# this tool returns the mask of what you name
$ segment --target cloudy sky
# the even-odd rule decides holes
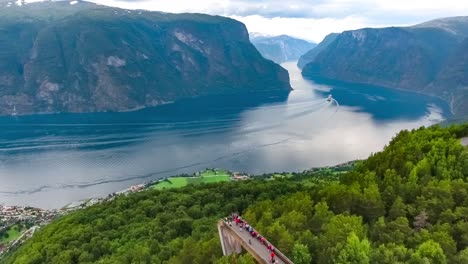
[[[132,9],[144,9],[178,13],[183,12],[196,12],[227,16],[244,22],[250,32],[257,32],[270,35],[286,34],[318,42],[328,33],[365,27],[380,27],[394,25],[410,25],[441,17],[468,15],[468,0],[90,0],[97,3]]]

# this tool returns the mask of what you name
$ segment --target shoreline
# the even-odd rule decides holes
[[[129,186],[129,187],[122,190],[113,192],[99,197],[92,197],[70,203],[63,206],[58,210],[71,210],[81,209],[79,207],[86,207],[94,205],[94,204],[110,200],[112,200],[116,197],[122,195],[126,195],[132,193],[149,190],[158,184],[169,181],[176,178],[196,179],[200,179],[207,176],[201,175],[209,171],[222,171],[226,173],[230,176],[231,180],[235,179],[237,174],[242,174],[245,176],[252,177],[246,173],[234,172],[218,168],[207,168],[206,170],[194,172],[191,175],[187,174],[176,175],[162,178],[141,183]]]
[[[310,80],[315,82],[319,84],[331,84],[354,85],[362,85],[371,87],[375,87],[406,92],[415,94],[416,95],[421,95],[440,100],[446,104],[449,111],[450,116],[445,117],[448,119],[456,118],[458,116],[453,113],[452,105],[450,101],[440,96],[419,91],[410,90],[402,88],[386,86],[384,85],[379,85],[370,83],[358,82],[347,81],[338,79],[334,79],[323,77],[316,75],[312,76],[308,75],[303,75],[301,70],[301,74],[304,79]]]
[[[204,170],[194,172],[191,174],[182,174],[165,177],[140,183],[129,186],[127,188],[113,192],[108,193],[100,196],[90,197],[68,203],[58,208],[45,209],[40,207],[36,207],[28,205],[7,205],[0,203],[0,206],[24,208],[32,208],[47,211],[58,211],[67,210],[67,208],[73,208],[81,205],[84,203],[89,203],[94,204],[98,201],[104,200],[110,197],[115,197],[119,195],[125,195],[134,192],[149,190],[153,186],[159,183],[175,178],[191,178],[193,179],[200,178],[202,173],[212,170],[224,171],[231,176],[231,179],[238,180],[244,180],[246,176],[248,179],[261,178],[265,175],[292,174],[292,173],[315,172],[332,168],[341,168],[354,165],[358,160],[353,160],[333,165],[309,168],[302,171],[280,172],[273,172],[258,174],[254,175],[246,172],[236,172],[220,168],[208,168]]]
[[[88,198],[68,204],[59,209],[44,209],[28,206],[6,206],[0,203],[0,219],[6,223],[4,229],[10,228],[15,225],[23,224],[25,218],[31,226],[28,230],[23,230],[18,238],[4,244],[0,244],[0,258],[11,250],[23,243],[33,236],[36,231],[56,220],[75,211],[85,209],[94,205],[112,201],[118,197],[144,191],[155,190],[161,191],[165,189],[182,188],[189,185],[207,184],[223,182],[252,180],[255,177],[264,180],[273,180],[279,178],[285,178],[293,177],[293,173],[271,173],[252,176],[244,172],[234,172],[227,170],[216,168],[208,168],[203,171],[196,172],[190,175],[186,174],[171,176],[131,186],[123,190],[111,193],[101,197]],[[313,174],[333,170],[333,174],[346,172],[353,168],[357,161],[355,160],[332,166],[318,167],[305,170],[301,173],[309,172]],[[174,181],[175,186],[168,188],[164,187],[160,189],[154,187],[157,185],[177,178],[191,179],[198,180],[213,178],[219,179],[212,181],[188,182],[182,186],[178,185]],[[219,178],[230,177],[227,181]]]
[[[265,89],[252,91],[250,90],[236,92],[220,93],[209,94],[199,95],[195,95],[187,97],[182,97],[174,100],[164,101],[156,104],[144,106],[139,106],[127,109],[118,110],[86,111],[77,111],[63,112],[61,111],[21,113],[17,113],[14,115],[11,113],[0,113],[0,118],[16,118],[20,117],[41,116],[48,116],[64,114],[77,115],[95,114],[116,113],[130,113],[163,106],[168,105],[180,103],[189,100],[221,96],[225,96],[227,97],[232,96],[245,95],[260,94],[264,94],[266,99],[271,94],[288,94],[294,90],[291,85],[289,89],[281,89],[277,88],[273,89]]]

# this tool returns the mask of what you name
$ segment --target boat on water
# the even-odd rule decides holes
[[[13,110],[11,115],[13,116],[17,116],[16,105],[14,105]]]
[[[333,98],[332,99],[332,95],[328,95],[327,100],[329,102],[331,102]]]

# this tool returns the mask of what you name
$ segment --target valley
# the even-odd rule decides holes
[[[300,39],[295,38],[285,35],[269,37],[270,36],[255,36],[250,33],[250,40],[254,46],[258,49],[262,56],[275,62],[279,64],[290,61],[296,61],[304,54],[308,51],[314,49],[317,44]]]

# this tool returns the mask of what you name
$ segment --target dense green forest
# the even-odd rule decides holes
[[[445,128],[435,127],[400,132],[382,152],[371,155],[367,160],[360,162],[349,173],[335,174],[328,172],[306,172],[287,177],[268,180],[261,178],[249,181],[208,184],[165,190],[151,190],[126,196],[70,214],[45,227],[25,244],[2,260],[3,263],[221,263],[251,264],[255,262],[249,255],[223,257],[216,227],[217,219],[237,210],[254,226],[297,264],[308,263],[453,263],[457,264],[468,263],[468,149],[461,145],[459,138],[468,135],[468,125]]]

